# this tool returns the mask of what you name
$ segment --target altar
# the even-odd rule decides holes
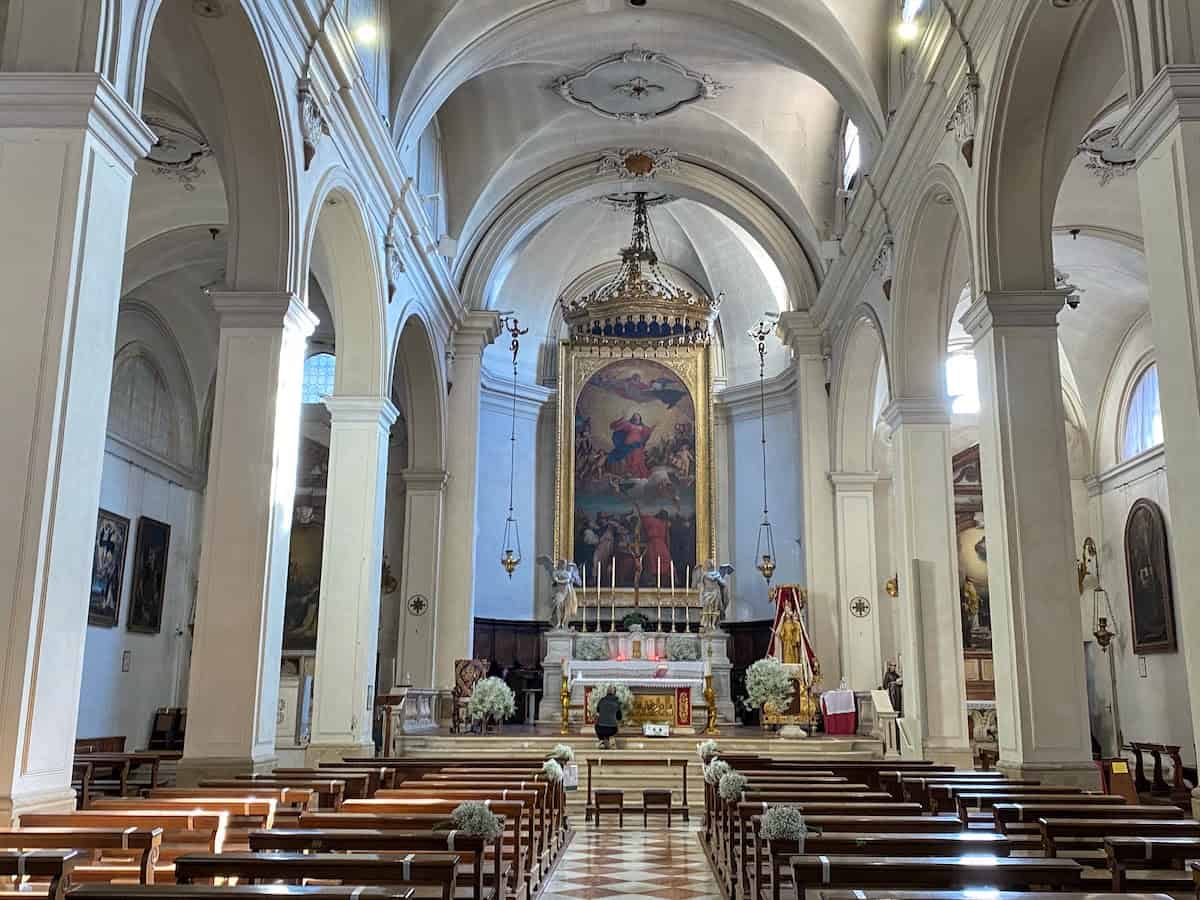
[[[543,661],[544,683],[539,723],[561,724],[561,704],[549,698],[560,698],[563,678],[568,679],[571,730],[588,730],[594,725],[587,708],[592,690],[611,684],[627,686],[634,695],[633,725],[666,724],[673,733],[689,733],[702,728],[708,719],[704,693],[706,675],[711,675],[719,722],[732,723],[735,715],[730,690],[730,662],[727,649],[728,635],[720,630],[699,634],[673,634],[660,632],[624,631],[585,634],[563,629],[546,633],[547,652]],[[668,659],[668,641],[675,650],[690,643],[696,659]],[[584,658],[603,654],[604,658]]]

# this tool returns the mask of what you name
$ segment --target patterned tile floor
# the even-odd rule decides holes
[[[695,825],[676,822],[669,831],[661,820],[644,831],[640,826],[640,817],[626,813],[626,828],[617,829],[615,820],[606,816],[601,830],[589,825],[581,825],[540,900],[599,900],[603,898],[622,898],[626,900],[722,900],[719,888],[713,879],[695,830]]]

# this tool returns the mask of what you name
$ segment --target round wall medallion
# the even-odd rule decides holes
[[[408,601],[407,606],[410,613],[415,616],[419,616],[428,611],[429,605],[428,598],[423,595],[418,593],[411,596]]]
[[[863,618],[869,615],[871,610],[871,606],[870,602],[866,597],[860,596],[855,596],[850,602],[850,612],[856,617]]]

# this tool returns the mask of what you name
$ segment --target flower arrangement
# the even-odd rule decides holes
[[[700,659],[701,655],[699,642],[693,638],[682,635],[674,635],[666,640],[666,654],[668,659],[674,661],[694,661]]]
[[[467,834],[478,835],[487,839],[494,839],[503,833],[503,822],[483,801],[464,801],[455,808],[452,814],[452,820],[454,828]]]
[[[515,698],[513,692],[504,681],[497,677],[489,677],[477,682],[467,703],[467,714],[472,721],[485,721],[490,719],[500,722],[515,713]]]
[[[760,709],[768,703],[779,710],[785,710],[790,704],[794,689],[794,683],[791,675],[781,662],[772,656],[754,662],[747,670],[745,680],[747,695],[744,705],[749,709]]]
[[[632,692],[625,684],[599,683],[592,687],[588,700],[588,711],[591,716],[595,717],[599,701],[607,694],[609,687],[615,688],[615,694],[620,704],[622,719],[628,719],[633,710],[634,700]]]
[[[799,852],[803,854],[805,837],[808,831],[801,810],[797,807],[788,805],[772,806],[762,816],[760,827],[760,834],[764,840],[797,840],[800,844]]]
[[[712,759],[717,756],[719,749],[718,743],[714,740],[709,739],[704,741],[697,745],[697,751],[702,763],[706,764]]]
[[[559,762],[553,758],[544,762],[542,767],[542,771],[549,781],[553,783],[561,782],[563,778],[563,769]]]
[[[729,764],[718,758],[709,763],[704,770],[704,779],[707,784],[717,786],[724,775],[728,773],[732,770]]]
[[[629,625],[628,629],[629,633],[634,634],[639,634],[643,633],[643,625],[639,622],[634,622]]]
[[[572,748],[568,745],[560,743],[553,747],[549,754],[549,758],[558,762],[562,765],[575,761],[575,754]]]
[[[580,636],[576,639],[575,648],[575,657],[580,660],[587,661],[601,661],[609,659],[608,643],[606,639],[593,636]]]
[[[723,775],[718,783],[718,793],[721,798],[730,801],[739,799],[742,795],[748,782],[747,778],[735,770],[731,769]]]

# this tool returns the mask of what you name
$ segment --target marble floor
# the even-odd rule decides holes
[[[616,818],[606,816],[602,828],[582,824],[541,896],[541,900],[595,900],[599,898],[623,898],[627,900],[722,900],[719,888],[713,879],[695,830],[695,823],[685,824],[677,819],[669,830],[661,818],[651,817],[649,829],[642,830],[640,814],[626,813],[624,829],[617,827]]]

